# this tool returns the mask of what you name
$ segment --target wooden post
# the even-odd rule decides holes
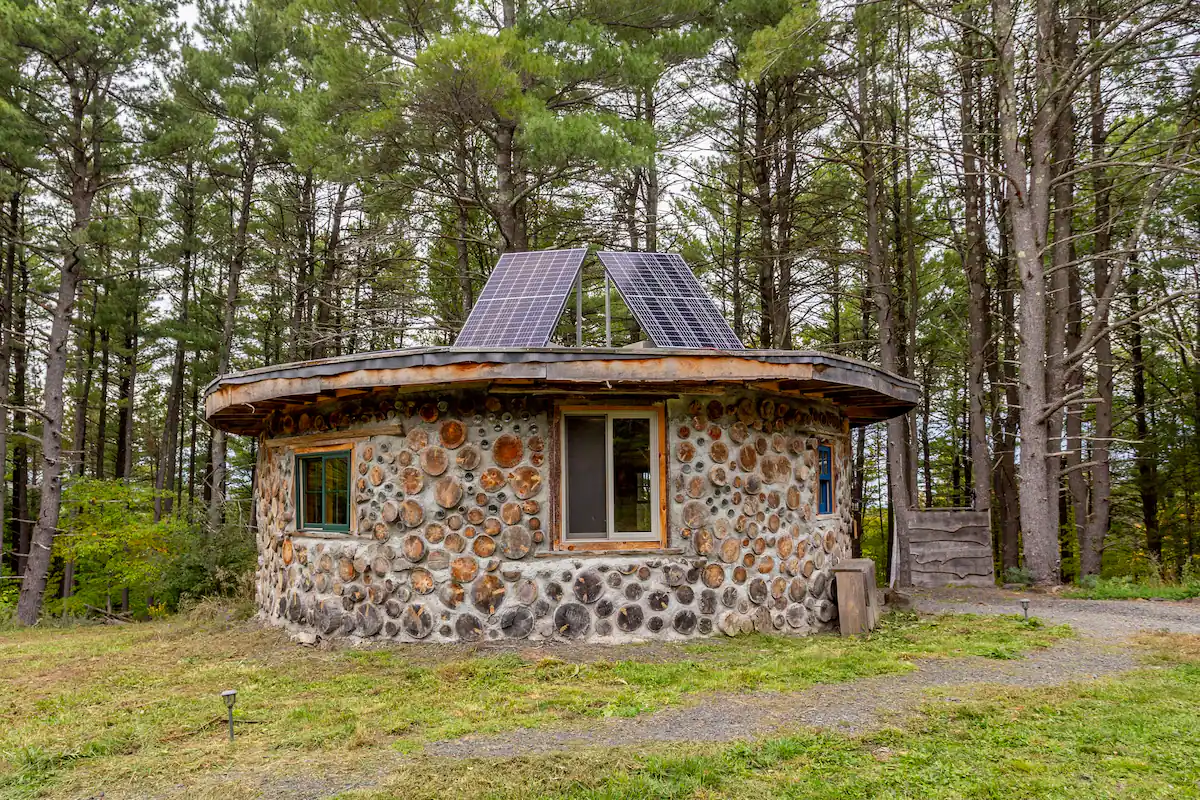
[[[611,324],[611,291],[610,278],[606,269],[604,276],[605,292],[605,347],[612,347]]]
[[[583,281],[583,272],[581,267],[578,278],[576,297],[576,317],[575,321],[576,333],[576,347],[582,347],[582,318],[583,296],[582,279]]]
[[[856,635],[868,632],[874,628],[880,616],[880,610],[875,583],[875,565],[872,559],[848,559],[834,567],[840,632],[842,636]]]

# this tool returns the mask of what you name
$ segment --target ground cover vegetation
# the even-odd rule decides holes
[[[398,767],[381,789],[345,792],[344,800],[380,800],[399,797],[560,798],[575,800],[647,800],[651,798],[1002,798],[1180,798],[1200,795],[1200,736],[1195,729],[1195,710],[1200,701],[1200,636],[1158,633],[1140,639],[1151,663],[1147,668],[1094,682],[1030,689],[999,688],[955,689],[953,702],[933,698],[915,719],[854,738],[831,732],[805,732],[765,741],[724,746],[684,745],[614,752],[610,750],[475,763],[469,769],[429,757]]]
[[[991,505],[998,575],[1015,568],[1042,584],[1096,575],[1176,580],[1195,567],[1200,499],[1200,305],[1197,113],[1196,4],[1174,0],[975,0],[931,3],[782,0],[631,2],[251,0],[0,0],[0,600],[28,625],[41,614],[147,614],[214,591],[232,591],[251,563],[254,442],[212,431],[202,422],[203,388],[215,375],[234,369],[371,349],[451,343],[500,252],[557,245],[680,251],[690,260],[748,346],[821,348],[883,364],[926,387],[921,406],[881,430],[856,432],[855,506],[865,552],[890,565],[891,531],[911,506]],[[603,342],[601,272],[588,262],[584,340]],[[617,297],[615,343],[641,336]]]
[[[889,616],[879,631],[863,639],[766,637],[679,644],[497,650],[450,646],[329,650],[298,647],[281,634],[250,623],[217,620],[200,608],[191,619],[181,616],[137,625],[83,625],[5,630],[0,637],[0,678],[8,688],[0,737],[0,793],[7,797],[81,797],[104,789],[111,795],[138,796],[166,788],[164,774],[189,797],[201,796],[205,785],[245,771],[245,796],[252,797],[263,770],[286,763],[320,775],[323,763],[343,763],[361,776],[376,768],[376,763],[443,739],[511,729],[545,727],[594,718],[644,714],[716,692],[795,691],[815,685],[910,670],[918,659],[968,656],[1009,659],[1060,640],[1071,632],[1011,618]],[[228,746],[219,692],[233,685],[239,689],[237,743]],[[230,797],[228,783],[215,796]]]

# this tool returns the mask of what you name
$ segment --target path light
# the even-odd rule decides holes
[[[1024,613],[1024,617],[1025,621],[1029,621],[1029,611],[1030,599],[1023,598],[1019,601]]]
[[[232,743],[234,739],[234,733],[233,710],[236,700],[237,691],[230,689],[222,692],[221,695],[227,709],[228,715],[229,739]]]

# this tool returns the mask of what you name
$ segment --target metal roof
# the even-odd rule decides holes
[[[701,394],[740,386],[790,396],[821,396],[839,405],[856,426],[900,415],[915,406],[920,397],[919,384],[857,359],[815,351],[743,350],[738,351],[648,348],[571,348],[563,347],[482,349],[445,347],[429,347],[355,354],[240,371],[219,377],[205,388],[206,415],[212,425],[234,433],[256,434],[269,412],[391,387],[407,391],[424,391],[478,385],[570,394],[591,393]]]

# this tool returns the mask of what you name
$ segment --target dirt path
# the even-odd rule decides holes
[[[616,747],[646,742],[706,741],[725,742],[768,735],[799,726],[812,726],[854,733],[881,726],[913,712],[926,698],[926,688],[994,684],[1026,687],[1056,685],[1079,679],[1093,679],[1136,668],[1137,661],[1120,643],[1139,630],[1165,630],[1200,634],[1200,605],[1173,603],[1065,600],[1046,595],[1024,595],[996,590],[955,590],[920,593],[915,599],[919,611],[989,614],[1020,613],[1019,597],[1031,598],[1030,614],[1055,624],[1070,623],[1084,635],[1011,662],[976,657],[920,660],[914,672],[813,687],[796,693],[769,692],[707,695],[691,704],[629,719],[608,719],[568,728],[520,731],[437,742],[426,747],[427,754],[450,758],[515,756],[553,752],[580,746]]]
[[[947,589],[918,591],[914,597],[918,610],[931,613],[942,612],[985,614],[1021,614],[1020,598],[1030,599],[1029,613],[1053,624],[1069,624],[1086,637],[1114,643],[1119,643],[1135,632],[1164,630],[1177,633],[1200,634],[1200,603],[1188,602],[1125,600],[1081,600],[1061,598],[1049,594],[1033,592],[1016,592],[994,589]]]
[[[1078,679],[1090,679],[1135,668],[1136,660],[1128,654],[1080,640],[1072,640],[1019,660],[1001,661],[979,657],[920,660],[916,670],[900,675],[888,675],[837,684],[824,684],[793,693],[767,692],[706,695],[696,703],[636,717],[588,722],[586,727],[521,731],[434,743],[425,748],[427,754],[453,758],[482,757],[507,757],[553,752],[575,747],[611,747],[635,745],[641,742],[726,742],[769,735],[804,725],[855,733],[877,727],[910,713],[924,700],[927,688],[962,686],[984,683],[1019,686],[1055,685]]]
[[[960,700],[953,687],[963,687],[963,697],[980,684],[1032,687],[1095,679],[1136,668],[1140,662],[1122,643],[1135,632],[1162,630],[1200,634],[1200,604],[1068,600],[1040,594],[1020,594],[995,590],[946,590],[921,592],[913,598],[918,610],[929,613],[1019,614],[1021,596],[1031,599],[1030,613],[1052,624],[1069,623],[1083,635],[1015,660],[997,660],[978,657],[918,660],[912,672],[813,687],[799,692],[722,693],[700,696],[690,704],[632,718],[611,718],[558,729],[524,730],[431,743],[424,750],[425,755],[450,759],[518,757],[568,751],[578,747],[627,747],[645,743],[684,742],[728,742],[769,736],[807,725],[851,734],[897,723],[929,701],[932,688],[945,703]],[[244,776],[245,782],[257,784],[259,797],[320,800],[348,790],[378,787],[406,756],[397,754],[394,761],[343,763],[333,770],[327,761],[292,763],[286,775]],[[188,788],[178,786],[179,792],[164,793],[174,798],[188,796]]]

